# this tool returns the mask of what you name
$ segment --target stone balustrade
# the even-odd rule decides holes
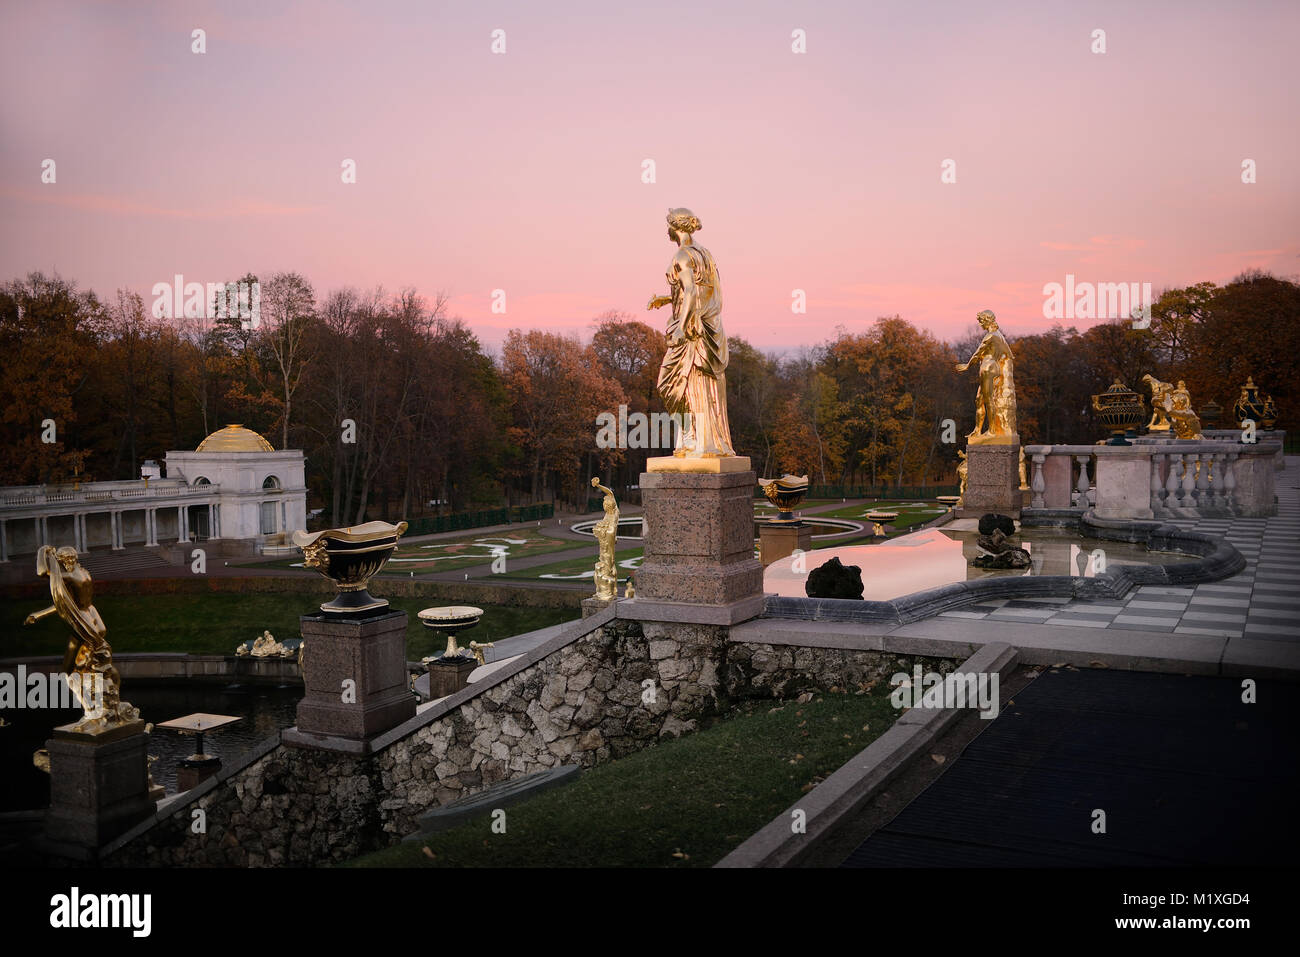
[[[0,490],[0,506],[24,506],[53,504],[90,503],[160,497],[172,497],[188,495],[211,495],[220,493],[220,487],[212,484],[191,486],[180,480],[154,479],[146,489],[143,481],[131,481],[119,483],[98,482],[85,489],[51,488],[39,486],[8,487]]]
[[[1138,443],[1128,446],[1026,445],[1024,451],[1031,470],[1031,510],[1092,510],[1099,518],[1132,520],[1158,518],[1227,515],[1260,516],[1275,514],[1274,459],[1281,451],[1281,442],[1231,443],[1217,439],[1208,441],[1173,441]]]

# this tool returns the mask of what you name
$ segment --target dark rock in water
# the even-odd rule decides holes
[[[1008,516],[992,513],[987,513],[979,518],[978,529],[982,535],[990,535],[996,530],[1001,530],[1003,534],[1009,536],[1015,534],[1015,521]]]
[[[991,569],[1003,569],[1026,568],[1030,566],[1030,555],[1024,548],[1012,547],[997,554],[983,554],[972,559],[971,564],[977,567]]]
[[[996,555],[1009,551],[1018,547],[1001,529],[996,529],[990,534],[980,535],[977,539],[977,546],[985,552]]]
[[[809,573],[805,589],[808,596],[817,598],[859,599],[863,597],[864,589],[860,566],[844,566],[837,556]]]

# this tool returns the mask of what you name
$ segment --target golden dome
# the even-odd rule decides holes
[[[272,445],[261,435],[238,424],[230,424],[206,437],[197,448],[197,452],[271,452],[275,451]]]

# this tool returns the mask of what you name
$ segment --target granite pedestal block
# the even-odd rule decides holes
[[[978,517],[990,512],[1019,518],[1022,499],[1019,476],[1019,458],[1020,446],[1018,441],[1012,444],[1000,445],[967,444],[967,483],[958,517]]]
[[[180,792],[191,790],[207,779],[214,776],[220,772],[222,765],[221,759],[215,756],[202,758],[191,757],[180,761],[177,768],[177,788]]]
[[[394,611],[368,618],[341,619],[323,615],[301,617],[301,631],[306,643],[302,667],[305,695],[298,707],[295,743],[300,743],[301,735],[314,734],[361,741],[387,731],[415,715],[415,700],[408,688],[409,676],[406,665],[406,635],[408,616],[404,611]]]
[[[144,721],[137,720],[95,735],[72,732],[68,726],[57,728],[47,745],[50,761],[50,806],[46,817],[45,834],[51,842],[89,849],[98,848],[131,828],[155,812],[155,802],[149,799],[147,739]]]
[[[602,599],[594,597],[590,597],[583,600],[581,604],[583,618],[590,617],[603,611],[610,605],[614,603],[617,599]]]
[[[436,699],[448,696],[466,687],[469,676],[479,665],[476,658],[454,658],[442,663],[443,659],[436,660],[428,665],[430,699]]]
[[[636,573],[636,601],[714,606],[751,605],[762,600],[763,566],[754,555],[753,491],[758,479],[752,470],[711,473],[646,472],[640,478],[646,533],[643,561]]]
[[[760,551],[760,561],[764,568],[778,560],[792,555],[795,550],[806,552],[812,550],[812,534],[810,526],[802,522],[789,523],[763,523],[759,528]]]

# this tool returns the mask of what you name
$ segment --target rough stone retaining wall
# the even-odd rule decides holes
[[[244,765],[227,769],[104,850],[108,866],[300,866],[338,862],[393,843],[416,828],[417,815],[496,782],[565,763],[590,767],[636,751],[661,738],[694,731],[701,719],[720,713],[734,698],[783,696],[838,686],[849,691],[925,660],[869,651],[730,643],[726,627],[647,623],[613,618],[613,607],[542,646],[513,665],[437,705],[376,741],[373,755],[357,757],[280,745],[274,738],[251,754]],[[195,808],[206,814],[206,834],[192,833]],[[925,669],[949,671],[955,663],[930,659]],[[642,682],[652,681],[653,697]]]

